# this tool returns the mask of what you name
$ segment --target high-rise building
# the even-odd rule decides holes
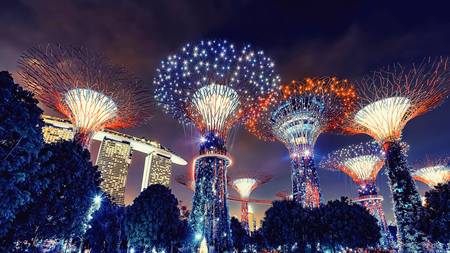
[[[251,234],[257,230],[256,218],[255,216],[252,208],[250,204],[248,207],[248,220],[249,230]]]
[[[147,156],[145,160],[143,180],[142,181],[141,191],[150,185],[155,184],[160,184],[170,188],[171,173],[172,167],[172,162],[169,156],[162,154],[158,152],[152,152]]]
[[[75,132],[73,127],[70,122],[70,121],[49,116],[43,116],[44,124],[42,130],[44,141],[47,143],[51,143],[56,142],[62,140],[72,140],[74,137]]]
[[[97,160],[97,164],[102,177],[101,189],[110,196],[112,201],[120,205],[125,205],[125,189],[129,166],[131,163],[131,158],[132,150],[129,142],[113,140],[105,137],[101,144]]]

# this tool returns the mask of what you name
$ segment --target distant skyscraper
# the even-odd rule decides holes
[[[250,204],[248,207],[248,214],[249,230],[252,234],[257,229],[256,218],[255,216],[252,208]]]
[[[141,191],[148,187],[149,185],[156,184],[160,184],[170,188],[170,183],[172,166],[172,162],[170,157],[166,155],[156,152],[152,152],[147,156],[145,160],[143,180],[142,181]]]
[[[44,122],[45,123],[43,128],[42,129],[44,141],[47,143],[51,143],[63,140],[72,140],[74,137],[75,132],[73,127],[70,122],[71,121],[60,119],[55,117],[47,116],[43,116]]]
[[[131,157],[132,151],[130,143],[113,140],[105,137],[102,143],[98,154],[97,163],[102,179],[101,186],[102,190],[110,196],[112,201],[120,205],[125,205],[125,188],[128,171],[129,166],[131,162]]]

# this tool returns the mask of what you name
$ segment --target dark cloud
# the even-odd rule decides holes
[[[369,71],[394,62],[406,63],[427,56],[450,55],[450,21],[446,2],[360,1],[265,1],[209,0],[193,1],[171,0],[143,1],[84,1],[50,0],[46,1],[10,1],[2,3],[0,10],[0,69],[15,71],[16,61],[22,51],[38,43],[56,42],[86,46],[100,51],[107,55],[114,63],[124,65],[151,86],[154,71],[160,59],[173,52],[184,43],[201,39],[218,37],[240,42],[248,42],[266,51],[275,61],[284,81],[315,75],[335,75],[356,80]],[[229,172],[231,176],[262,171],[272,173],[275,177],[271,182],[256,190],[253,197],[274,199],[277,191],[290,189],[289,160],[285,148],[279,143],[264,143],[240,129],[235,131],[230,151],[235,163]],[[428,154],[441,153],[450,150],[450,137],[448,133],[450,102],[440,108],[408,123],[403,136],[411,146],[410,159],[415,161]],[[128,133],[157,140],[189,160],[197,153],[196,131],[182,127],[174,120],[158,112],[150,124],[135,129],[123,130]],[[320,180],[325,201],[342,195],[355,196],[355,187],[349,178],[341,173],[319,170]],[[365,136],[337,136],[326,134],[320,136],[316,146],[316,154],[318,158],[337,148],[369,138]],[[128,203],[139,193],[143,157],[136,155],[137,159],[131,166],[127,192]],[[392,205],[385,175],[381,174],[378,180],[388,218],[392,218]],[[175,183],[173,187],[175,194],[187,204],[191,202],[191,193]],[[187,174],[191,167],[175,167],[174,175]],[[232,214],[238,214],[238,205],[232,204]],[[256,207],[259,218],[266,207]],[[422,193],[426,188],[420,185]]]

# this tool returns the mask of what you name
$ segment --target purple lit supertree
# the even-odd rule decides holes
[[[340,171],[351,177],[358,186],[358,193],[359,197],[354,199],[354,201],[359,203],[367,209],[378,221],[381,231],[380,246],[384,248],[393,248],[393,242],[386,221],[382,207],[383,196],[377,194],[377,188],[375,185],[377,175],[384,164],[384,153],[379,145],[375,142],[369,142],[349,146],[333,152],[320,162],[320,167],[336,171]]]
[[[250,201],[250,196],[251,192],[255,190],[257,187],[270,181],[272,177],[268,175],[261,175],[263,176],[246,177],[238,178],[233,180],[231,184],[235,190],[239,193],[241,200],[241,222],[246,230],[249,231],[249,218],[248,214],[249,214],[248,204]]]
[[[397,223],[397,235],[400,252],[423,252],[424,237],[414,226],[416,222],[421,204],[421,200],[410,172],[406,157],[402,151],[401,142],[402,130],[409,121],[433,109],[442,103],[450,93],[448,59],[444,58],[430,59],[424,60],[421,64],[404,67],[397,65],[376,72],[360,81],[358,93],[360,97],[357,108],[347,122],[345,127],[348,132],[357,133],[364,133],[369,135],[382,145],[386,156],[385,164],[394,203],[394,212]]]
[[[228,209],[226,200],[227,192],[227,168],[232,161],[227,155],[226,142],[227,134],[232,127],[244,120],[250,107],[257,101],[259,97],[273,90],[278,84],[280,80],[274,69],[274,62],[261,51],[256,51],[247,45],[238,46],[224,40],[212,40],[202,41],[197,44],[187,44],[177,53],[169,56],[162,61],[157,71],[154,83],[156,87],[155,98],[164,111],[175,118],[182,124],[195,126],[201,133],[200,155],[194,159],[195,173],[195,191],[193,199],[193,207],[190,222],[195,235],[194,248],[205,245],[216,252],[231,251],[231,241]]]
[[[412,173],[413,179],[414,179],[428,185],[431,189],[439,184],[445,184],[450,181],[450,157],[433,158],[427,157],[424,162],[416,164],[414,172]]]
[[[335,77],[325,78],[308,78],[283,85],[275,92],[271,93],[259,102],[253,109],[246,123],[247,129],[262,140],[280,140],[287,148],[291,157],[291,171],[293,199],[306,207],[317,207],[320,203],[320,193],[317,172],[314,162],[314,145],[319,135],[324,132],[340,131],[340,127],[354,108],[355,101],[357,97],[354,87],[346,80],[341,80]]]
[[[50,44],[43,46],[37,46],[26,51],[19,60],[19,75],[24,86],[34,93],[39,102],[50,108],[55,110],[67,117],[77,129],[76,139],[86,147],[88,147],[93,133],[104,128],[114,129],[132,127],[150,117],[152,106],[152,100],[148,89],[139,81],[122,69],[112,65],[101,55],[85,48],[81,48]]]

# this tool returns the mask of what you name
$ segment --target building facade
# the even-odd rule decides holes
[[[48,143],[52,143],[63,140],[73,140],[75,133],[75,132],[72,125],[71,125],[69,121],[57,118],[56,117],[44,116],[44,119],[43,117],[45,123],[43,128],[42,129],[43,136],[44,140],[44,142]]]
[[[150,185],[155,184],[160,184],[165,186],[170,187],[172,167],[172,163],[171,158],[167,156],[158,152],[153,152],[147,156],[145,160],[143,180],[142,181],[141,192]]]

